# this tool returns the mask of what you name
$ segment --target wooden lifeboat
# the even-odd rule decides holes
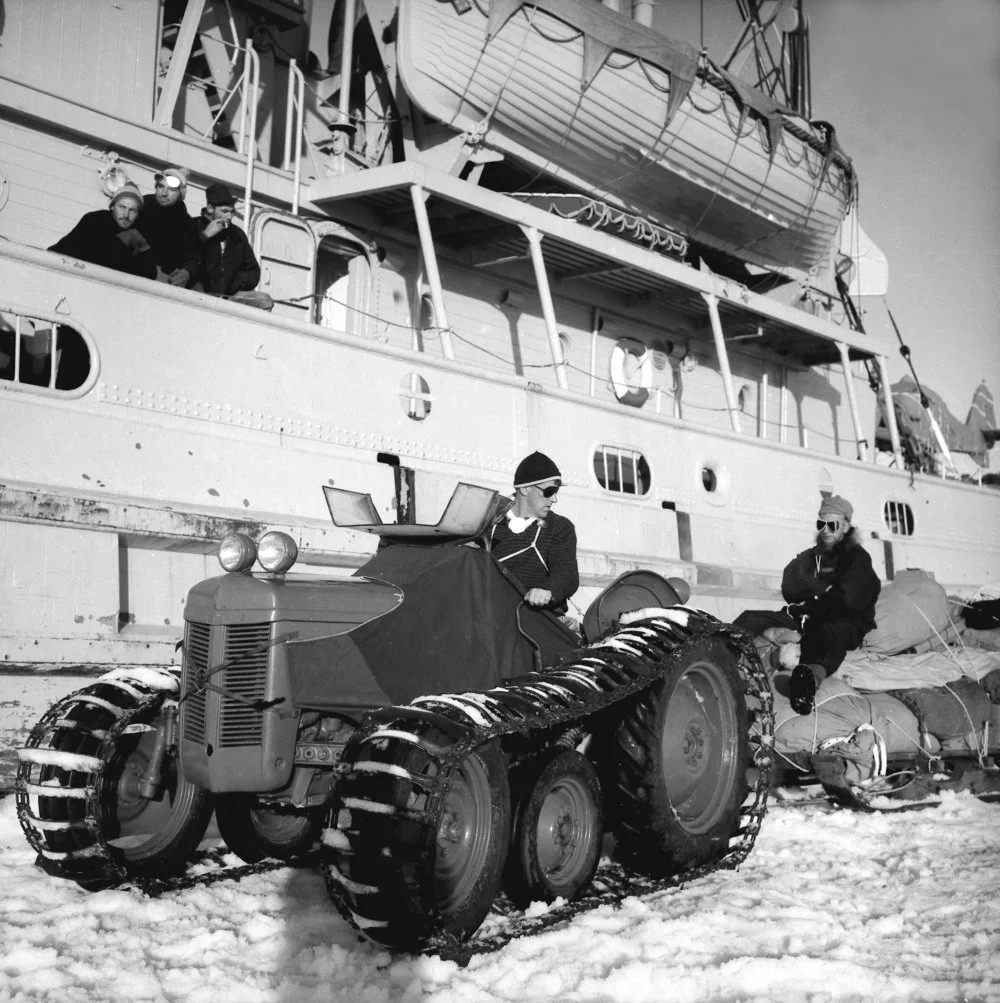
[[[855,191],[851,161],[839,150],[831,127],[799,118],[744,82],[698,56],[695,50],[596,3],[564,0],[399,0],[398,68],[409,98],[425,113],[465,134],[470,142],[499,151],[573,190],[605,201],[676,230],[695,242],[769,269],[809,271],[825,261]]]

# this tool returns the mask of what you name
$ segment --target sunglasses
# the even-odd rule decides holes
[[[157,187],[165,187],[169,189],[179,189],[182,185],[181,181],[175,176],[171,175],[167,176],[163,175],[159,175],[155,177],[155,182]]]
[[[553,485],[543,488],[538,487],[545,499],[554,497],[560,489],[561,485]]]
[[[816,524],[816,528],[819,532],[825,528],[834,533],[838,531],[842,524],[840,520],[817,520]]]

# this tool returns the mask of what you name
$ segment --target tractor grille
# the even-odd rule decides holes
[[[270,624],[231,625],[225,628],[224,662],[239,660],[224,671],[222,687],[250,701],[263,701],[265,693],[268,657],[271,649],[267,646],[270,636]],[[221,747],[259,744],[262,737],[262,712],[237,701],[223,697],[218,741]]]
[[[189,739],[198,743],[204,743],[206,735],[206,690],[196,691],[198,680],[204,677],[208,664],[210,629],[206,624],[187,622],[185,627],[184,650],[184,693],[191,695],[184,698],[180,705],[182,734]]]
[[[211,744],[219,748],[260,744],[262,737],[262,713],[242,702],[219,694],[217,690],[197,689],[204,681],[249,701],[263,700],[265,693],[271,624],[228,625],[215,628],[215,632],[206,624],[187,622],[185,632],[185,655],[184,692],[188,694],[181,703],[181,730],[185,739],[201,744]],[[226,668],[206,678],[210,665],[216,667],[225,663]]]

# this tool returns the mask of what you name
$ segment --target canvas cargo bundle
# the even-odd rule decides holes
[[[928,732],[943,743],[951,740],[964,738],[972,733],[981,734],[985,724],[991,717],[991,701],[988,693],[980,684],[969,678],[963,677],[942,687],[899,690],[893,691],[892,695],[912,710],[919,720],[922,730]]]
[[[937,583],[932,574],[918,569],[905,569],[898,572],[893,580],[882,587],[875,609],[876,628],[864,637],[863,649],[876,654],[893,655],[910,649],[931,645],[942,638],[946,641],[954,639],[955,631],[950,622],[948,597],[943,587]]]
[[[787,696],[788,673],[778,673],[773,679],[775,718],[775,748],[780,760],[802,770],[809,770],[812,754],[831,748],[848,761],[848,778],[852,783],[867,779],[875,774],[876,746],[880,744],[886,753],[912,752],[919,747],[919,726],[916,717],[908,707],[886,694],[879,694],[878,699],[859,693],[836,676],[828,677],[817,690],[814,714],[801,716],[791,709]]]

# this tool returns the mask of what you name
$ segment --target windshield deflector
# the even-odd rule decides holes
[[[418,542],[468,541],[482,537],[495,520],[509,507],[510,501],[493,489],[461,482],[456,487],[439,521],[435,524],[382,523],[370,495],[325,485],[323,489],[332,520],[336,526],[367,532],[387,540]]]

